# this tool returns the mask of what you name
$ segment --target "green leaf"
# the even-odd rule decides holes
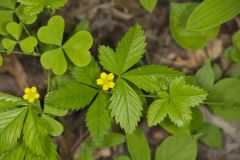
[[[238,31],[235,33],[234,34],[232,38],[233,46],[239,50],[240,52],[240,31]]]
[[[15,107],[28,105],[28,103],[22,99],[18,97],[13,96],[5,93],[0,92],[0,109],[4,108]]]
[[[16,46],[17,42],[13,40],[6,38],[5,37],[2,41],[2,45],[4,49],[6,49],[8,54],[9,54],[13,51]]]
[[[20,160],[24,160],[25,155],[26,151],[26,148],[24,144],[20,144],[15,147],[14,148],[14,149],[10,151],[3,156],[3,159],[1,159],[1,156],[0,159],[2,160],[14,160],[12,159]]]
[[[130,134],[129,134],[126,136],[128,149],[130,153],[132,160],[150,160],[151,158],[151,154],[149,145],[147,139],[142,131],[138,128],[139,129],[136,129],[134,133]]]
[[[222,135],[220,129],[213,125],[209,123],[204,123],[202,127],[198,132],[203,133],[204,133],[204,135],[200,137],[200,141],[201,141],[207,145],[214,148],[220,148],[222,145]]]
[[[135,129],[140,119],[142,113],[140,112],[143,110],[142,103],[138,95],[123,79],[119,78],[116,83],[116,86],[112,89],[113,95],[110,100],[111,102],[109,107],[111,110],[111,117],[115,117],[116,123],[119,123],[122,129],[123,128],[124,129],[126,133],[132,133]]]
[[[0,57],[0,67],[3,63],[3,58],[1,54]]]
[[[11,10],[0,10],[0,18],[1,16],[0,21],[0,35],[6,35],[7,33],[6,26],[8,23],[13,21],[13,13],[15,13]]]
[[[76,109],[76,110],[84,108],[87,104],[88,106],[92,100],[93,99],[97,92],[98,91],[94,89],[85,85],[80,84],[75,82],[68,85],[62,87],[54,91],[47,94],[45,98],[45,105],[60,109]]]
[[[219,27],[218,27],[203,31],[194,31],[186,30],[185,26],[186,28],[187,21],[190,15],[197,6],[197,3],[171,3],[170,23],[170,27],[172,35],[176,42],[182,47],[188,49],[194,50],[204,48],[208,40],[213,38],[216,37],[219,31]]]
[[[155,156],[155,160],[196,160],[197,156],[197,145],[196,141],[191,139],[185,138],[180,138],[172,136],[166,138],[157,149],[156,152]]]
[[[100,92],[95,100],[90,107],[87,112],[86,119],[87,126],[89,131],[92,138],[95,143],[100,143],[102,142],[104,137],[107,133],[109,130],[111,126],[111,120],[110,113],[108,109],[109,101],[109,96],[106,94],[102,92]]]
[[[0,6],[5,8],[14,10],[15,8],[16,3],[15,0],[0,0]]]
[[[192,130],[196,130],[202,127],[203,123],[203,115],[200,109],[198,108],[192,108],[192,120],[190,124],[191,131]]]
[[[158,0],[140,0],[141,5],[149,12],[152,12],[157,4]]]
[[[184,126],[183,127],[179,127],[177,126],[168,119],[170,118],[165,119],[165,120],[161,122],[161,126],[167,131],[175,136],[182,137],[191,137],[191,133],[189,128],[189,124],[188,123],[184,124]]]
[[[179,127],[182,127],[185,123],[190,121],[192,118],[191,113],[192,115],[191,108],[192,107],[194,107],[198,105],[206,99],[207,94],[208,93],[203,90],[193,86],[186,84],[186,83],[183,77],[181,77],[174,79],[170,84],[169,89],[169,93],[163,92],[160,93],[160,95],[161,99],[155,101],[150,105],[147,116],[149,125],[151,126],[155,125],[159,123],[168,115],[171,121]]]
[[[56,160],[57,158],[56,146],[55,146],[50,137],[48,134],[48,131],[41,121],[41,120],[37,113],[31,108],[30,107],[25,123],[23,133],[23,138],[24,142],[26,145],[31,151],[39,156],[51,158],[51,159]]]
[[[22,25],[15,22],[11,22],[7,24],[6,29],[8,33],[12,36],[18,41],[20,38],[22,31]]]
[[[58,9],[64,6],[67,2],[67,0],[47,0],[49,1],[41,0],[17,0],[17,1],[26,6],[24,11],[26,15],[27,14],[31,15],[38,14],[43,11],[44,7],[54,9]]]
[[[39,29],[37,33],[39,40],[44,43],[49,44],[60,46],[62,45],[62,42],[64,30],[64,26],[65,26],[63,18],[60,16],[53,16],[48,22],[47,26],[44,26]]]
[[[212,89],[209,94],[207,101],[208,104],[209,102],[209,106],[214,113],[222,117],[227,120],[234,121],[240,121],[240,114],[239,116],[240,108],[240,101],[239,97],[240,89],[240,80],[236,78],[227,78],[218,82]]]
[[[67,63],[62,49],[61,48],[57,48],[59,49],[56,49],[44,52],[43,55],[42,55],[40,60],[42,65],[45,69],[52,69],[53,72],[58,75],[61,75],[66,72],[67,68]]]
[[[207,30],[218,26],[228,21],[240,13],[240,1],[238,0],[204,0],[194,11],[189,18],[187,24],[187,29],[190,30]]]
[[[148,65],[131,70],[128,72],[122,75],[122,77],[130,81],[136,85],[138,87],[145,90],[145,91],[150,92],[160,91],[161,89],[159,83],[160,80],[164,80],[164,81],[173,79],[175,77],[183,75],[181,72],[175,71],[176,70],[163,66],[157,65],[151,64],[153,65]]]
[[[132,160],[127,156],[117,156],[119,157],[114,157],[114,159],[112,160]]]
[[[90,33],[86,31],[79,31],[70,38],[63,46],[63,48],[66,53],[71,61],[77,66],[81,67],[85,66],[89,64],[91,60],[91,55],[89,49],[92,47],[93,43],[93,39]]]
[[[63,116],[67,115],[68,111],[66,110],[62,110],[55,108],[45,105],[44,108],[44,113],[46,113],[56,116]]]
[[[204,65],[204,66],[200,68],[197,72],[195,76],[196,78],[196,83],[201,87],[204,89],[209,91],[213,86],[214,85],[215,77],[214,72],[212,67],[211,62],[209,59]]]
[[[96,82],[96,81],[100,74],[100,69],[97,62],[96,61],[92,56],[92,60],[91,61],[87,66],[83,67],[73,67],[71,68],[71,72],[70,72],[72,76],[73,77],[78,81],[85,84],[95,87],[98,87],[97,83]]]
[[[21,108],[17,109],[0,113],[0,155],[5,151],[9,150],[12,147],[17,144],[18,139],[20,138],[23,126],[24,121],[26,114],[27,109],[25,108]]]
[[[142,28],[139,24],[136,24],[128,31],[119,43],[116,50],[116,53],[112,52],[114,51],[108,47],[100,47],[99,51],[100,55],[99,57],[100,61],[100,62],[104,67],[107,70],[117,75],[119,75],[125,72],[126,71],[140,60],[145,51],[145,45],[146,47],[144,32]]]
[[[76,160],[94,160],[94,158],[91,148],[87,146],[83,145],[80,155],[76,156],[78,157],[74,159]]]
[[[32,36],[30,36],[24,39],[19,42],[20,47],[23,52],[29,54],[34,52],[34,48],[37,46],[38,42],[36,38]]]
[[[62,133],[64,129],[62,124],[54,119],[45,114],[44,113],[41,117],[41,120],[44,121],[45,125],[46,123],[45,127],[47,128],[49,134],[53,136],[60,136]]]
[[[20,5],[20,6],[16,8],[15,12],[18,17],[22,23],[26,24],[30,24],[34,23],[37,19],[37,16],[36,15],[32,15],[26,14],[24,12],[25,7],[24,5]]]
[[[81,22],[77,24],[73,32],[74,34],[80,31],[89,31],[90,26],[89,25],[89,21],[86,19],[84,19],[80,21]]]

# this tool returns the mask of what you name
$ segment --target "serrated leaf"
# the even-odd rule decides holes
[[[211,63],[210,59],[209,61],[206,62],[197,72],[195,76],[196,78],[196,83],[201,87],[204,89],[209,91],[213,86],[214,85],[215,77],[213,69]]]
[[[208,97],[207,102],[208,103],[211,110],[216,114],[222,117],[227,120],[234,121],[239,121],[240,119],[240,114],[239,116],[240,108],[240,101],[239,97],[240,89],[240,80],[236,78],[227,78],[218,82],[211,90]]]
[[[56,49],[44,52],[42,55],[40,60],[42,65],[45,69],[52,69],[53,72],[58,75],[61,75],[66,72],[67,68],[67,63],[63,52],[61,48],[57,48],[59,49]]]
[[[20,160],[24,160],[25,155],[26,151],[26,148],[24,144],[20,144],[15,147],[14,148],[14,149],[5,154],[2,159],[1,158],[0,156],[0,159],[2,160],[14,160],[12,159]]]
[[[197,144],[195,140],[186,138],[180,138],[172,136],[171,136],[167,138],[166,138],[157,149],[156,152],[155,156],[155,160],[196,160],[197,154]]]
[[[46,123],[45,127],[47,128],[49,134],[53,136],[60,136],[62,133],[64,129],[62,124],[56,120],[52,118],[45,114],[44,113],[41,117],[41,120],[44,121],[45,125]]]
[[[90,33],[86,31],[79,31],[70,38],[63,46],[63,48],[70,60],[77,66],[81,67],[85,66],[89,64],[91,60],[91,55],[89,49],[92,47],[93,43],[93,39]]]
[[[200,140],[201,141],[207,145],[214,148],[220,148],[222,144],[222,135],[220,129],[213,125],[209,123],[205,122],[200,130],[197,131],[200,133],[204,133],[202,134],[204,135],[199,138]]]
[[[111,120],[110,113],[108,109],[109,101],[109,96],[106,94],[102,92],[100,92],[95,100],[90,107],[87,112],[86,119],[87,126],[91,136],[94,142],[97,143],[97,144],[102,142],[104,137],[107,133],[109,130],[111,126]]]
[[[189,18],[187,24],[187,29],[190,30],[204,30],[204,31],[218,26],[226,22],[240,13],[240,1],[238,0],[204,0],[194,11]]]
[[[111,116],[115,118],[116,122],[120,124],[121,128],[123,128],[124,129],[126,133],[132,133],[135,129],[142,113],[140,112],[143,110],[142,103],[138,95],[123,79],[119,78],[116,83],[116,86],[112,89],[113,95],[110,100],[111,102],[109,107],[111,110]]]
[[[23,52],[29,54],[34,52],[34,48],[36,47],[38,43],[37,39],[33,36],[30,36],[24,39],[19,42],[20,47]]]
[[[158,0],[140,0],[141,5],[149,12],[152,12],[157,4]]]
[[[167,115],[173,123],[177,125],[178,127],[182,127],[185,123],[190,121],[192,117],[191,116],[192,112],[191,111],[191,107],[194,107],[198,105],[205,100],[207,96],[207,92],[203,90],[193,86],[186,84],[186,83],[183,77],[178,77],[180,78],[175,78],[170,84],[169,89],[169,93],[165,92],[161,92],[160,95],[161,99],[159,100],[154,101],[150,106],[147,117],[148,117],[148,122],[150,126],[156,125],[156,124],[161,122],[165,117]]]
[[[80,82],[94,87],[98,87],[97,83],[96,82],[97,79],[100,73],[100,69],[97,62],[96,61],[92,56],[92,59],[90,63],[85,67],[73,67],[71,68],[71,72],[70,72],[73,78]]]
[[[49,137],[47,129],[43,125],[40,118],[39,118],[37,113],[32,109],[30,107],[25,123],[23,133],[23,140],[26,145],[31,151],[39,156],[46,157],[52,158],[50,159],[56,160],[57,158],[56,146],[53,143],[50,137]]]
[[[160,91],[161,89],[159,83],[160,79],[168,80],[174,79],[175,77],[183,75],[184,74],[175,70],[164,66],[151,64],[153,65],[148,65],[131,70],[128,72],[122,75],[122,77],[130,81],[140,88],[146,90],[144,91],[151,92]]]
[[[208,40],[213,38],[216,37],[219,31],[219,27],[218,27],[203,31],[190,31],[185,29],[187,22],[188,18],[197,6],[197,3],[171,3],[170,25],[171,32],[173,37],[178,44],[182,47],[188,49],[194,50],[204,48]]]
[[[84,108],[86,105],[90,104],[90,103],[96,94],[97,92],[98,91],[94,89],[85,85],[76,82],[62,87],[54,91],[47,94],[45,98],[45,105],[60,109],[76,109],[76,110]]]
[[[131,156],[132,160],[150,160],[151,158],[151,154],[149,146],[147,139],[144,134],[143,131],[142,132],[140,128],[136,129],[134,133],[130,134],[129,134],[126,136],[128,149]]]
[[[20,137],[22,130],[24,121],[26,114],[27,109],[25,108],[21,108],[17,109],[0,113],[0,154],[14,146],[17,142]]]
[[[142,28],[139,24],[136,24],[129,30],[121,40],[118,45],[116,49],[116,53],[112,52],[114,51],[108,47],[100,47],[99,51],[100,55],[99,56],[100,62],[104,67],[107,70],[117,75],[119,75],[125,72],[126,71],[140,60],[145,51],[145,45],[146,47],[144,32]]]
[[[10,10],[0,10],[0,18],[1,16],[0,21],[0,35],[6,35],[7,33],[6,26],[8,23],[13,21],[13,15],[14,11]]]
[[[5,108],[12,107],[23,106],[28,105],[28,103],[22,99],[18,97],[13,96],[5,93],[0,92],[0,108]]]

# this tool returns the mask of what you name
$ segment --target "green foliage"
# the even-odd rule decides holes
[[[90,103],[96,94],[97,92],[98,91],[94,89],[85,85],[75,82],[62,87],[58,89],[53,92],[50,92],[46,95],[45,100],[45,105],[56,108],[61,109],[74,109],[78,110],[83,108]]]
[[[62,46],[63,35],[64,31],[64,21],[62,17],[58,16],[53,16],[49,21],[47,26],[41,27],[38,31],[38,37],[40,41],[44,43],[58,46],[58,48],[44,52],[42,56],[41,57],[41,63],[45,69],[52,69],[54,73],[60,75],[66,72],[67,68],[67,61],[66,61],[64,53],[66,53],[66,54],[73,64],[80,67],[85,66],[89,64],[91,60],[91,56],[89,50],[92,46],[93,42],[92,36],[88,32],[84,31],[80,31],[75,34]]]
[[[195,160],[197,155],[197,144],[195,140],[187,138],[180,138],[172,136],[171,136],[167,138],[166,138],[157,149],[156,152],[155,156],[155,160]]]
[[[159,123],[168,115],[171,121],[179,127],[181,127],[192,119],[191,112],[191,107],[194,107],[198,105],[205,100],[207,94],[208,93],[203,90],[193,86],[189,85],[187,85],[183,77],[182,77],[174,79],[170,84],[169,87],[169,93],[168,93],[164,91],[160,93],[160,95],[161,99],[155,101],[150,105],[148,113],[148,122],[150,126],[151,126],[155,125]]]
[[[140,118],[142,114],[141,111],[143,110],[142,103],[139,96],[136,93],[123,79],[119,78],[116,83],[116,87],[113,90],[113,95],[110,100],[111,102],[109,108],[111,109],[111,113],[112,117],[115,117],[115,121],[120,124],[120,126],[124,129],[126,133],[132,133],[135,129]]]
[[[211,110],[218,115],[226,119],[227,120],[235,121],[239,121],[240,119],[240,115],[238,114],[240,109],[240,101],[239,96],[240,88],[239,83],[240,85],[240,80],[235,78],[227,78],[218,82],[210,91],[207,101]]]
[[[106,135],[111,126],[111,120],[110,113],[108,109],[109,101],[109,96],[106,94],[102,92],[100,92],[97,97],[88,110],[86,117],[86,123],[90,133],[94,142],[98,144],[103,141],[104,135]]]
[[[64,6],[67,2],[67,0],[46,0],[48,1],[44,0],[16,0],[25,6],[24,11],[25,14],[33,15],[38,14],[43,11],[44,8],[58,9]]]
[[[132,160],[127,156],[117,156],[119,157],[116,157],[112,160]]]
[[[140,0],[141,5],[149,12],[152,12],[157,4],[158,0]]]
[[[214,71],[211,64],[210,60],[206,62],[197,72],[195,76],[196,78],[196,83],[201,87],[204,89],[209,91],[213,86],[214,84],[215,78]]]
[[[23,27],[21,23],[19,24],[15,22],[11,22],[7,24],[6,28],[7,32],[16,40],[13,40],[8,38],[4,38],[2,42],[3,47],[7,50],[8,53],[11,53],[14,49],[17,43],[19,43],[21,49],[24,53],[29,54],[33,52],[34,52],[34,48],[36,47],[38,43],[37,39],[33,36],[30,36],[22,40],[19,40],[21,36]]]
[[[103,65],[104,69],[105,69],[117,75],[120,75],[126,71],[140,60],[145,51],[145,45],[146,47],[144,32],[142,28],[139,24],[136,24],[128,31],[119,43],[117,47],[115,52],[110,48],[105,46],[101,46],[99,49],[100,56],[99,54],[100,63]]]
[[[60,123],[54,119],[45,114],[43,114],[40,119],[40,121],[43,121],[41,122],[45,124],[44,125],[47,129],[49,134],[53,136],[60,136],[62,133],[64,129],[61,123]]]
[[[135,130],[135,132],[126,136],[128,149],[130,153],[132,160],[150,160],[151,158],[151,154],[148,142],[143,132],[139,128]]]
[[[138,87],[145,90],[147,92],[152,92],[159,91],[161,90],[159,81],[160,82],[164,81],[168,81],[175,78],[175,77],[183,75],[181,72],[175,70],[164,66],[156,65],[152,64],[154,65],[148,65],[131,70],[128,72],[122,75],[122,77],[130,81],[136,85]]]
[[[173,37],[180,46],[184,48],[194,50],[204,48],[209,39],[216,37],[219,31],[219,27],[212,28],[208,30],[200,31],[202,30],[197,31],[193,31],[186,29],[186,25],[188,21],[188,19],[192,12],[194,11],[198,4],[196,3],[171,3],[170,23],[170,27],[171,31]]]
[[[201,141],[211,147],[216,148],[220,148],[222,145],[222,135],[220,129],[213,125],[209,123],[204,123],[202,127],[198,132],[203,133],[205,134],[199,138],[200,140]]]
[[[238,0],[204,0],[193,12],[189,18],[186,26],[188,30],[192,30],[196,31],[201,30],[208,30],[218,26],[224,23],[234,17],[238,14],[240,13],[240,1]]]

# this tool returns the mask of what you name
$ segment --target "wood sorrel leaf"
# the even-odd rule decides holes
[[[37,46],[38,42],[36,38],[32,36],[30,36],[24,39],[19,42],[20,47],[23,52],[28,54],[34,52],[34,48]]]

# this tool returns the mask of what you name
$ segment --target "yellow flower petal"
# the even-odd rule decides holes
[[[24,92],[27,94],[31,92],[31,89],[29,88],[25,88]]]
[[[107,74],[104,72],[102,72],[100,76],[102,79],[106,79],[107,78]]]
[[[101,79],[97,79],[97,83],[98,85],[102,85],[103,84],[103,80]]]
[[[35,99],[39,99],[40,97],[40,96],[37,92],[34,96]]]
[[[107,91],[109,89],[108,85],[104,85],[103,88],[103,90]]]
[[[29,103],[32,103],[36,100],[34,98],[30,98],[29,100],[28,98]]]
[[[108,80],[113,80],[114,79],[114,75],[115,74],[111,73],[109,74],[108,75]]]
[[[30,95],[26,94],[23,96],[23,99],[28,100],[29,96]]]
[[[113,82],[109,82],[108,84],[109,88],[113,88],[115,85],[115,83]]]
[[[37,88],[36,87],[32,87],[31,90],[32,93],[36,93],[37,92]]]

